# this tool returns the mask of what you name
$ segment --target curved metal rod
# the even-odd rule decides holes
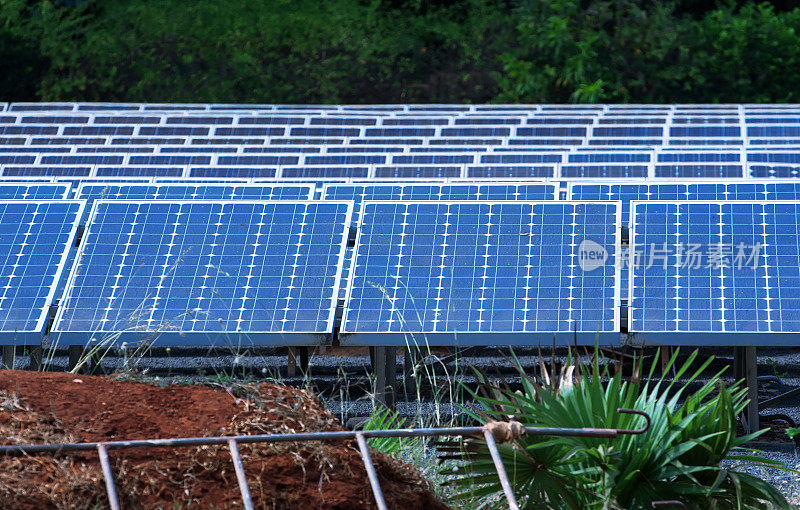
[[[642,434],[647,431],[650,427],[651,423],[651,419],[649,415],[645,412],[638,410],[631,409],[625,408],[618,408],[617,412],[621,414],[633,414],[638,415],[643,417],[646,421],[643,427],[638,429],[618,429],[617,434],[634,435],[638,435]]]

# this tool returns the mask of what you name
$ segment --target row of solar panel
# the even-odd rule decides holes
[[[439,104],[417,105],[400,104],[392,105],[290,105],[218,104],[95,103],[0,103],[0,111],[30,112],[45,111],[119,112],[142,111],[180,112],[223,111],[239,112],[244,111],[258,112],[262,111],[335,112],[355,111],[386,112],[492,112],[558,112],[620,112],[631,111],[651,114],[665,112],[736,112],[742,110],[746,112],[760,111],[769,112],[800,112],[800,105],[786,104],[678,104],[667,105],[635,104],[588,105],[552,104],[522,105],[518,104],[500,105],[453,105]]]
[[[85,203],[77,200],[0,202],[0,248],[4,286],[0,287],[0,328],[3,343],[38,343],[44,333],[51,304],[60,297],[51,331],[62,344],[159,339],[174,344],[274,343],[288,345],[328,342],[334,324],[353,203],[338,201],[96,201],[66,284],[62,283]],[[564,340],[594,341],[599,336],[617,339],[620,331],[621,205],[617,202],[505,202],[371,201],[362,203],[361,223],[353,252],[339,339],[342,344],[511,344],[548,342],[554,333]],[[630,251],[659,247],[657,263],[630,263],[630,331],[672,343],[741,344],[786,344],[800,332],[800,202],[635,202]],[[686,263],[688,247],[709,247],[706,261]]]
[[[184,200],[193,199],[220,200],[224,199],[251,200],[267,200],[280,199],[311,200],[317,197],[315,185],[306,183],[175,183],[82,182],[73,188],[69,183],[0,183],[0,200],[29,199],[72,199],[85,200],[89,203],[99,199],[151,200],[158,199]],[[567,182],[562,195],[568,201],[621,201],[623,223],[627,223],[630,202],[645,200],[699,201],[720,200],[800,200],[800,181],[784,181],[770,180],[754,181],[742,179],[723,182],[688,183],[671,181],[634,183],[629,181],[595,182]],[[353,218],[357,219],[360,205],[363,201],[468,200],[558,200],[562,194],[561,183],[539,181],[517,182],[466,182],[418,183],[403,182],[381,183],[325,183],[319,193],[319,199],[352,201],[356,207]]]
[[[761,150],[785,150],[800,147],[800,135],[791,137],[755,138],[570,138],[544,137],[514,138],[464,138],[458,137],[422,138],[388,137],[384,138],[290,137],[201,137],[159,136],[146,137],[138,136],[115,137],[111,136],[70,136],[0,135],[0,146],[92,146],[105,147],[107,151],[114,147],[135,146],[137,151],[139,146],[182,146],[189,147],[230,145],[235,146],[266,147],[292,147],[289,151],[301,152],[293,147],[335,148],[363,147],[365,152],[380,152],[389,147],[411,148],[415,146],[436,148],[442,151],[458,150],[463,151],[494,149],[519,151],[532,150],[578,150],[582,149],[611,150],[734,150],[757,148]]]
[[[659,126],[597,126],[592,128],[580,126],[548,126],[526,127],[490,126],[466,127],[370,127],[340,126],[304,127],[264,126],[234,127],[114,125],[69,125],[65,122],[58,124],[4,124],[0,122],[0,135],[10,136],[27,135],[69,137],[111,136],[118,137],[281,137],[368,138],[505,138],[511,137],[528,138],[628,139],[655,138],[668,140],[674,137],[680,141],[693,142],[692,138],[709,138],[720,139],[719,144],[734,141],[742,143],[743,139],[778,138],[800,138],[800,126],[790,125],[765,125],[747,126],[744,130],[737,126],[674,126],[666,128]],[[53,121],[66,119],[54,117]]]
[[[80,154],[67,153],[73,148],[44,146],[39,148],[0,147],[0,164],[27,165],[199,165],[225,166],[236,165],[306,165],[310,166],[329,165],[351,165],[466,164],[575,163],[717,163],[737,163],[743,160],[754,163],[777,163],[800,164],[800,150],[698,151],[679,150],[659,151],[579,151],[471,152],[468,148],[440,153],[435,149],[420,153],[375,152],[370,153],[359,147],[357,154],[308,154],[300,152],[294,153],[283,150],[276,152],[262,150],[271,148],[240,147],[248,154],[232,155],[224,150],[218,155],[216,147],[158,147],[159,154],[142,155],[139,151],[131,151],[126,147],[111,147],[104,151]],[[239,150],[232,146],[231,151]]]
[[[510,178],[532,179],[612,178],[739,178],[745,177],[762,178],[791,178],[800,177],[800,165],[784,165],[772,163],[701,164],[695,163],[669,164],[602,164],[547,164],[419,165],[396,165],[390,166],[368,165],[359,166],[343,165],[317,166],[212,166],[192,167],[180,166],[28,165],[0,164],[0,178],[39,177],[70,177],[77,181],[83,178],[161,177],[190,178],[242,178],[311,179],[320,180],[346,178],[372,179],[489,178],[497,179]]]
[[[383,146],[378,145],[360,146],[312,145],[294,146],[272,145],[265,146],[239,145],[114,145],[95,146],[74,145],[0,145],[0,154],[6,155],[55,154],[118,154],[125,155],[148,154],[281,154],[302,157],[307,154],[332,156],[373,155],[388,157],[399,154],[412,154],[427,153],[435,156],[456,154],[480,157],[490,154],[501,154],[505,157],[511,157],[515,154],[521,157],[547,157],[558,162],[564,161],[581,162],[685,161],[739,161],[742,155],[754,154],[756,158],[767,158],[774,153],[779,157],[791,158],[790,154],[800,154],[800,147],[739,148],[713,147],[706,146],[689,148],[681,147],[619,147],[609,148],[593,146],[571,146],[567,147],[549,146],[540,148],[524,146],[456,146],[452,147],[434,146],[393,145]]]
[[[287,126],[355,126],[359,127],[434,126],[471,126],[572,125],[597,126],[601,125],[660,126],[702,124],[725,125],[770,124],[800,124],[800,110],[793,113],[750,113],[741,115],[737,113],[698,113],[694,112],[647,115],[616,112],[582,114],[578,113],[559,114],[547,113],[496,113],[420,114],[395,113],[389,114],[370,114],[339,112],[323,115],[302,113],[289,115],[281,114],[248,113],[221,115],[197,114],[128,114],[112,113],[77,115],[5,112],[0,115],[0,124],[26,125],[30,124],[39,125],[65,124],[73,127],[86,126],[170,126],[183,125],[206,126],[253,126],[264,125]]]

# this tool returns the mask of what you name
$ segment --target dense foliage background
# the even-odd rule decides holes
[[[52,1],[0,0],[0,100],[274,103],[655,102],[800,102],[800,9],[788,0],[768,3],[635,0],[171,0]]]

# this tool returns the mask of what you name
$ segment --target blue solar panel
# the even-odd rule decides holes
[[[657,162],[689,163],[718,162],[740,162],[740,152],[734,152],[721,153],[713,152],[663,152],[658,154],[657,158]]]
[[[752,137],[800,137],[800,127],[796,126],[749,126],[747,129],[747,136]]]
[[[141,167],[129,166],[115,166],[113,167],[97,167],[94,175],[98,177],[183,177],[185,172],[183,167],[168,167],[146,166]]]
[[[414,154],[412,155],[393,155],[391,163],[397,165],[433,165],[472,164],[476,157],[472,154],[462,154],[458,155],[448,154]]]
[[[632,331],[645,334],[645,338],[664,339],[676,343],[697,343],[699,338],[706,345],[751,345],[759,333],[769,333],[770,344],[794,345],[800,328],[800,297],[797,293],[800,280],[800,202],[696,202],[692,203],[638,202],[632,205],[633,225],[630,242],[633,249],[663,248],[656,263],[635,265],[632,270],[630,318]],[[697,337],[684,333],[698,333]]]
[[[800,152],[748,152],[747,157],[747,162],[774,163],[779,163],[800,164]]]
[[[119,165],[123,164],[124,156],[112,155],[96,155],[87,154],[83,155],[70,155],[42,156],[40,159],[40,164],[45,165],[94,165],[98,164],[107,165]]]
[[[363,201],[387,201],[391,200],[404,201],[420,201],[425,200],[446,201],[485,200],[494,201],[509,200],[532,201],[557,200],[559,191],[555,184],[547,183],[466,183],[434,184],[415,183],[359,184],[344,184],[332,183],[323,185],[322,198],[326,200],[345,200],[354,202],[354,220],[359,221],[360,205]]]
[[[551,165],[482,165],[467,167],[466,178],[550,178],[555,176],[555,166]]]
[[[449,118],[430,118],[408,117],[404,118],[389,118],[383,119],[382,124],[385,126],[424,126],[447,125],[449,124],[450,120]]]
[[[573,163],[635,163],[640,162],[649,163],[651,158],[649,152],[637,152],[633,153],[619,152],[606,153],[598,152],[585,152],[581,153],[568,154],[568,162]]]
[[[320,153],[322,148],[321,147],[303,146],[279,146],[251,147],[246,146],[242,149],[244,153],[295,153],[299,154],[304,153]],[[333,152],[330,150],[334,147],[328,147],[328,152]]]
[[[79,253],[52,330],[68,341],[89,342],[91,336],[121,332],[119,340],[166,338],[173,344],[213,344],[272,343],[286,345],[322,343],[332,331],[342,259],[345,248],[352,205],[344,202],[238,201],[96,201]]]
[[[560,166],[560,175],[562,178],[585,177],[606,177],[610,178],[637,177],[639,178],[648,176],[648,165],[642,165],[605,164],[583,165],[576,165],[566,164]]]
[[[655,178],[682,177],[719,178],[739,178],[744,176],[744,166],[740,164],[719,165],[707,164],[678,164],[674,165],[656,164],[654,170],[654,174]]]
[[[2,171],[2,177],[26,177],[55,176],[87,177],[92,174],[92,167],[51,166],[29,166],[25,167],[5,166]]]
[[[386,155],[327,155],[325,156],[306,156],[303,162],[307,165],[349,165],[382,164],[386,163]],[[297,164],[296,162],[289,164]]]
[[[441,136],[466,137],[502,137],[509,136],[511,132],[511,129],[506,127],[481,127],[471,128],[464,127],[460,128],[445,128],[441,129]]]
[[[224,116],[194,116],[185,116],[175,117],[171,116],[166,118],[166,124],[200,125],[208,125],[233,124],[233,118]]]
[[[285,167],[281,169],[281,178],[367,178],[369,175],[369,167],[344,166],[338,167],[334,166],[326,167],[315,167],[306,166],[302,167]]]
[[[495,116],[491,117],[476,117],[454,118],[454,125],[517,125],[521,123],[521,119],[513,117],[498,117]]]
[[[749,176],[756,178],[795,178],[800,177],[800,166],[776,165],[755,165],[751,164],[749,167]]]
[[[209,128],[205,127],[193,127],[157,126],[153,127],[147,126],[143,126],[139,128],[138,134],[142,136],[164,136],[168,137],[179,136],[209,136]],[[220,129],[227,129],[225,128],[217,128]]]
[[[0,164],[34,164],[36,160],[36,155],[0,155]],[[46,157],[41,159],[47,159]]]
[[[416,166],[411,165],[407,166],[396,166],[376,167],[374,176],[377,178],[446,178],[461,177],[462,167],[458,166]]]
[[[76,192],[76,198],[91,202],[102,199],[150,200],[158,199],[167,200],[221,200],[225,199],[238,200],[313,200],[314,187],[310,185],[296,184],[182,184],[137,184],[87,183],[79,186]],[[0,197],[2,197],[2,187],[0,187]]]
[[[125,115],[103,115],[95,117],[93,123],[96,124],[120,124],[124,125],[139,124],[160,124],[161,118],[157,116],[126,115]]]
[[[602,137],[659,137],[663,136],[663,129],[659,127],[627,126],[629,127],[596,127],[593,131],[593,136]]]
[[[226,127],[215,128],[214,136],[244,136],[248,137],[257,136],[283,136],[285,133],[285,128],[281,127],[234,127],[232,128]]]
[[[598,333],[603,336],[617,331],[618,283],[615,266],[615,248],[619,239],[619,203],[520,202],[363,202],[361,223],[340,335],[343,344],[395,344],[399,341],[433,345],[481,343],[527,344],[551,341],[554,333],[571,342],[575,330],[580,341],[593,343]]]
[[[562,158],[561,154],[552,152],[540,154],[534,153],[512,154],[488,154],[480,156],[480,163],[507,164],[536,163],[562,163]]]
[[[5,200],[0,203],[0,267],[0,342],[6,345],[37,344],[41,342],[52,302],[70,249],[74,242],[79,220],[84,206],[83,202],[71,200],[42,201],[28,199],[24,200]]]
[[[302,117],[286,117],[264,116],[258,116],[254,117],[241,117],[237,120],[239,125],[291,125],[304,124],[306,120]]]
[[[135,128],[128,126],[89,126],[71,127],[67,126],[63,130],[62,134],[66,136],[132,136]]]
[[[377,124],[377,118],[361,117],[334,117],[330,116],[328,117],[313,117],[309,120],[311,125],[342,126],[372,126]]]
[[[670,136],[677,137],[700,137],[704,138],[709,137],[736,137],[740,136],[740,130],[738,126],[695,126],[691,127],[670,127]]]
[[[529,128],[521,127],[516,129],[516,136],[529,137],[582,137],[586,136],[586,128],[580,127],[535,127]]]
[[[189,177],[202,178],[254,178],[258,177],[265,178],[274,178],[277,174],[277,168],[263,167],[228,167],[214,166],[212,167],[194,167],[189,170]]]
[[[70,184],[38,184],[8,183],[0,182],[0,199],[5,200],[19,199],[20,200],[55,200],[68,198],[70,188]]]
[[[147,156],[130,156],[128,163],[131,165],[207,165],[211,164],[211,156],[205,155],[193,155],[189,156],[179,155],[149,155]],[[219,164],[227,164],[221,162]]]
[[[267,166],[290,165],[297,165],[299,162],[299,156],[269,155],[246,155],[244,156],[218,156],[218,165],[228,165],[232,166],[241,165],[263,165]]]

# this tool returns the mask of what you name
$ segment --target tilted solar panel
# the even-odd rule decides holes
[[[0,200],[52,200],[67,199],[70,193],[71,187],[69,183],[51,184],[46,184],[42,183],[36,184],[12,183],[7,183],[0,180]]]
[[[0,204],[0,283],[0,344],[9,345],[40,344],[46,327],[50,309],[70,250],[74,243],[79,221],[84,207],[84,202],[73,200],[3,200]]]
[[[408,183],[399,182],[382,184],[355,183],[351,184],[325,183],[322,189],[322,198],[326,200],[344,200],[354,202],[354,223],[359,221],[361,202],[366,201],[420,201],[424,200],[445,201],[465,201],[469,200],[490,201],[516,200],[523,201],[541,201],[558,199],[558,188],[556,184],[543,182],[539,183],[471,183],[467,182],[446,184],[426,183]]]
[[[164,200],[221,200],[225,199],[236,200],[313,200],[314,188],[311,184],[194,184],[186,183],[166,184],[126,184],[104,183],[87,183],[79,185],[76,191],[76,198],[86,200],[90,203],[96,200],[104,199],[151,200],[159,199]],[[0,197],[3,190],[0,186]]]
[[[646,263],[634,264],[631,269],[630,330],[652,341],[714,345],[750,345],[759,340],[759,334],[768,334],[770,345],[795,345],[800,326],[800,226],[800,202],[731,202],[720,201],[683,203],[667,202],[633,202],[632,207],[631,249],[644,252]],[[650,250],[658,254],[656,260],[646,260]]]
[[[581,342],[595,342],[596,334],[618,338],[618,282],[615,261],[620,232],[619,203],[531,202],[364,202],[340,336],[342,344],[391,345],[406,342],[435,345],[476,344],[531,344],[551,342],[555,333],[563,341],[572,341],[574,332]]]
[[[166,338],[173,344],[316,344],[325,341],[332,328],[352,204],[342,202],[275,201],[148,201],[96,200],[87,229],[52,330],[66,343],[83,343],[102,336],[119,333],[118,341]]]

